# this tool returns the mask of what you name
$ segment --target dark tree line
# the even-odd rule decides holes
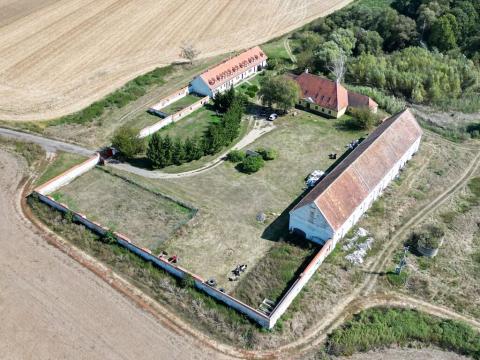
[[[478,97],[478,84],[480,60],[480,0],[394,0],[391,7],[374,7],[358,4],[339,11],[325,18],[318,19],[294,35],[297,44],[296,49],[299,70],[306,68],[318,73],[329,75],[331,71],[331,64],[341,55],[347,57],[347,67],[346,80],[351,83],[374,87],[418,103],[438,103],[445,100],[458,98],[467,92],[473,92],[472,98]]]
[[[220,111],[224,111],[220,122],[211,123],[203,135],[196,137],[183,140],[180,138],[172,138],[167,135],[163,137],[158,133],[153,134],[148,144],[147,153],[147,157],[150,161],[153,168],[162,168],[172,165],[180,165],[187,162],[197,160],[206,155],[212,155],[217,153],[223,148],[231,144],[233,140],[239,136],[242,116],[245,111],[245,106],[244,99],[236,95],[233,89],[223,94],[219,94],[215,99],[216,103],[221,102],[222,106]]]

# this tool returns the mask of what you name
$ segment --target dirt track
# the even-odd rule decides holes
[[[150,359],[168,358],[183,359],[218,358],[218,354],[203,347],[187,336],[179,334],[160,323],[117,292],[105,282],[60,251],[46,243],[31,224],[21,214],[19,207],[20,183],[25,172],[23,162],[0,149],[0,268],[0,349],[0,358],[5,359]]]
[[[0,0],[0,81],[0,120],[34,120],[57,117],[80,109],[110,92],[136,76],[158,66],[168,64],[178,59],[179,47],[184,41],[192,42],[201,52],[201,58],[261,43],[344,6],[353,0],[268,0],[264,1],[222,0],[145,0],[141,1],[121,0],[67,0],[63,1],[43,0],[18,0],[12,6],[12,0]]]

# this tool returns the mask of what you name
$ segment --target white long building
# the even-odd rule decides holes
[[[228,59],[194,78],[190,84],[189,91],[205,96],[210,96],[212,99],[218,93],[224,92],[247,78],[252,76],[267,66],[267,57],[260,47],[256,46],[232,58]]]
[[[387,119],[380,125],[326,176],[291,210],[289,225],[290,231],[299,233],[315,243],[322,244],[329,239],[333,240],[335,244],[352,228],[382,192],[417,151],[420,144],[423,132],[411,112],[408,109]]]

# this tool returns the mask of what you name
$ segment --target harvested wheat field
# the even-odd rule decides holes
[[[79,110],[135,77],[154,68],[179,60],[179,46],[185,42],[192,43],[201,52],[200,57],[206,57],[259,44],[348,4],[353,0],[266,0],[262,2],[251,0],[143,0],[139,1],[119,0],[16,0],[0,0],[0,108],[0,120],[35,120],[53,118]]]

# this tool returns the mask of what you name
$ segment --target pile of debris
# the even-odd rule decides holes
[[[347,244],[343,245],[342,250],[347,251],[354,249],[354,251],[345,256],[345,259],[354,265],[358,265],[362,264],[367,253],[371,248],[374,241],[373,237],[368,237],[369,233],[363,228],[359,228],[355,233],[353,237],[347,240]],[[359,242],[359,240],[364,240],[366,241]]]
[[[325,174],[326,173],[320,170],[315,170],[307,177],[306,182],[307,187],[310,188],[316,185],[316,184]]]
[[[246,271],[247,267],[247,265],[245,264],[240,264],[242,265],[238,265],[235,269],[231,271],[231,275],[229,277],[229,281],[237,281],[242,273]]]
[[[345,146],[349,149],[352,150],[354,149],[359,145],[360,141],[359,139],[355,140],[354,140]]]

